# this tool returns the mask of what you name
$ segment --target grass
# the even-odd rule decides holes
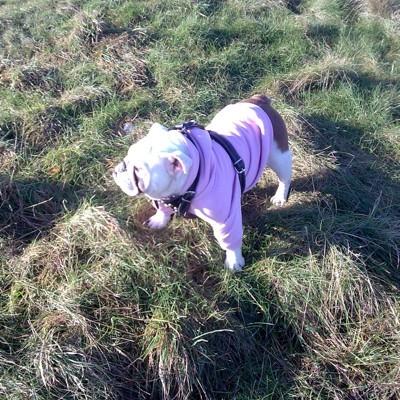
[[[14,399],[394,399],[400,397],[400,292],[400,208],[397,200],[400,193],[399,98],[400,4],[395,0],[196,1],[180,0],[157,1],[43,0],[0,0],[0,397]],[[241,274],[229,274],[223,267],[223,256],[208,226],[200,220],[175,220],[163,232],[149,232],[142,224],[152,212],[144,199],[133,200],[118,190],[111,178],[112,169],[132,142],[145,135],[153,120],[169,125],[192,117],[205,124],[226,104],[261,91],[278,100],[275,104],[287,122],[294,159],[293,194],[284,209],[271,208],[268,201],[275,187],[275,178],[265,172],[258,186],[243,198],[246,268]],[[125,132],[126,123],[134,128]]]

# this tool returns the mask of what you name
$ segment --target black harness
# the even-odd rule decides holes
[[[178,216],[188,217],[188,211],[192,200],[196,194],[197,185],[199,180],[200,170],[200,166],[196,176],[196,177],[191,185],[184,194],[164,199],[159,200],[160,202],[173,209]],[[223,136],[213,131],[208,131],[210,138],[222,146],[229,156],[238,175],[242,193],[244,192],[246,184],[245,179],[245,163],[239,155],[232,144]],[[196,143],[190,135],[190,129],[195,128],[206,129],[192,120],[174,126],[168,130],[178,130],[197,148]],[[158,206],[158,201],[154,201],[157,208]]]

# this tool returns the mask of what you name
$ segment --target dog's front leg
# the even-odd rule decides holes
[[[156,206],[155,206],[157,210],[156,214],[149,218],[145,223],[150,229],[161,229],[165,227],[169,222],[174,212],[171,208],[166,206],[162,203],[158,201]]]
[[[234,271],[241,271],[245,264],[245,261],[242,255],[241,247],[237,249],[233,250],[226,250],[226,254],[225,265],[229,270]]]
[[[243,235],[242,220],[242,215],[240,205],[240,188],[237,189],[236,197],[232,203],[232,207],[227,207],[225,200],[203,208],[208,210],[211,214],[207,215],[201,215],[201,217],[212,225],[213,229],[214,235],[222,249],[226,252],[225,264],[226,268],[232,271],[241,271],[245,264],[245,261],[242,255],[242,239]],[[212,209],[212,206],[220,208]]]

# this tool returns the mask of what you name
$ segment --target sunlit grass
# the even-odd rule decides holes
[[[53,0],[4,0],[0,5],[0,397],[15,399],[73,398],[78,399],[270,399],[393,399],[399,397],[400,260],[399,69],[399,4],[395,1],[354,0],[294,1],[147,1]],[[287,123],[294,160],[293,190],[289,203],[281,210],[268,205],[276,184],[274,176],[266,171],[257,187],[243,197],[245,271],[233,275],[223,268],[223,255],[208,225],[199,220],[175,220],[162,232],[151,232],[142,224],[153,212],[145,199],[131,199],[116,188],[110,173],[132,142],[145,135],[153,121],[168,125],[194,118],[205,125],[222,106],[261,91],[270,96]]]

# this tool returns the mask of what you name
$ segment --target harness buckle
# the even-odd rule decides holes
[[[190,120],[186,122],[185,122],[182,124],[185,129],[194,127],[199,126],[195,120]]]
[[[187,129],[189,129],[195,127],[202,127],[201,125],[197,124],[198,123],[194,120],[192,120],[185,122],[176,124],[174,127],[169,129],[170,130],[178,130],[185,134],[187,134]]]
[[[181,198],[180,201],[181,201],[179,205],[177,210],[178,216],[182,216],[185,217],[189,209],[191,201],[195,195],[197,193],[196,192],[192,190],[188,190]]]
[[[184,201],[188,201],[190,202],[192,200],[196,193],[196,191],[191,190],[187,190],[189,191],[186,191],[184,195],[182,196],[182,200]]]
[[[240,158],[233,164],[235,171],[239,174],[241,174],[245,172],[246,170],[244,161]]]

